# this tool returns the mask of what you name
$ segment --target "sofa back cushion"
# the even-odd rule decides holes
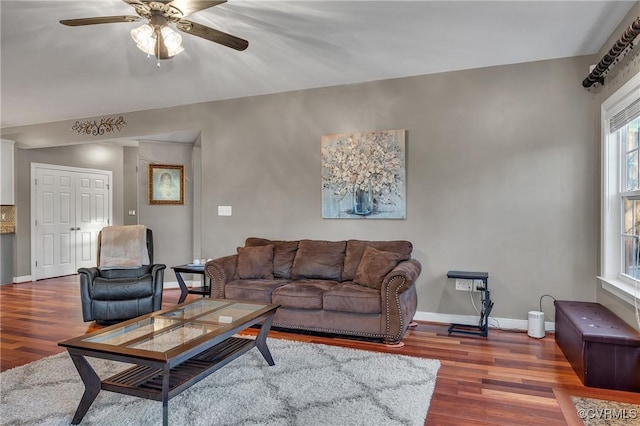
[[[291,275],[291,279],[303,279],[308,278],[341,281],[342,272],[344,261],[346,246],[346,241],[300,240],[293,264]]]
[[[342,275],[342,281],[349,281],[353,280],[361,260],[366,247],[370,246],[378,250],[397,253],[402,255],[401,260],[410,260],[412,251],[412,242],[400,240],[394,241],[377,241],[355,240],[349,240],[347,243],[344,265],[344,269]]]
[[[291,278],[291,270],[298,246],[298,241],[273,241],[262,238],[251,237],[246,239],[244,247],[274,245],[273,266],[273,275],[277,278]]]
[[[264,245],[266,246],[244,247],[237,247],[238,255],[236,272],[239,279],[273,279],[273,265],[274,245]]]

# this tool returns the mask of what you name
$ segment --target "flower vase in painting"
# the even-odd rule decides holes
[[[370,180],[362,183],[355,183],[353,190],[353,207],[352,212],[357,215],[365,216],[370,215],[373,211],[373,201],[372,190]]]

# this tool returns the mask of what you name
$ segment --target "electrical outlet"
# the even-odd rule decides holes
[[[472,282],[474,281],[467,279],[456,279],[456,290],[465,291],[471,291],[472,287]]]
[[[218,216],[232,216],[232,206],[218,206]]]
[[[484,283],[482,280],[462,279],[456,279],[456,290],[463,291],[481,292],[484,291]]]
[[[484,291],[485,289],[483,280],[473,280],[473,291],[478,292]]]

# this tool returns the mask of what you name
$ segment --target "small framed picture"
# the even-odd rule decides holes
[[[184,204],[184,166],[180,165],[171,165],[149,164],[148,173],[148,204],[160,204],[180,205]]]

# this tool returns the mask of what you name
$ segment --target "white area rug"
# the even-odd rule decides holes
[[[427,359],[276,339],[267,340],[276,365],[271,368],[255,348],[169,401],[169,423],[173,425],[378,425],[423,425],[435,384],[439,361]],[[69,425],[85,388],[67,352],[3,372],[0,376],[0,424],[5,425]],[[162,406],[160,402],[101,391],[82,421],[81,425],[162,425]],[[126,368],[126,364],[87,358],[102,379]]]

